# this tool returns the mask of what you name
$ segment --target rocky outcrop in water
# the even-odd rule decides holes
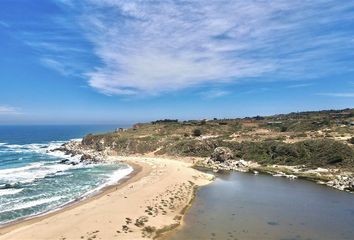
[[[73,161],[69,159],[64,159],[59,162],[61,164],[73,165],[77,165],[79,163],[74,161]]]
[[[333,187],[337,189],[342,190],[354,191],[354,175],[346,174],[342,174],[344,175],[338,175],[332,180],[327,182],[326,185],[329,186]]]
[[[71,141],[69,142],[64,144],[60,147],[52,151],[61,151],[65,153],[65,155],[72,156],[70,157],[79,156],[79,161],[73,161],[69,159],[63,159],[60,163],[66,164],[70,164],[74,165],[79,163],[83,163],[88,164],[93,163],[104,162],[106,157],[107,157],[107,152],[105,152],[106,148],[102,147],[104,145],[103,144],[99,146],[101,146],[100,150],[94,149],[89,148],[81,144],[81,142],[77,141]]]

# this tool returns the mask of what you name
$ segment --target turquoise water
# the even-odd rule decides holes
[[[67,141],[74,138],[79,138],[91,132],[102,132],[114,130],[115,126],[0,126],[0,224],[5,224],[15,220],[28,217],[55,210],[66,204],[93,194],[105,186],[116,183],[120,179],[129,174],[133,170],[129,166],[121,164],[90,164],[86,165],[81,163],[74,165],[59,163],[64,159],[69,159],[73,162],[79,162],[79,156],[73,157],[67,156],[60,152],[55,152],[49,151],[58,147]]]
[[[232,173],[223,175],[217,175],[216,181],[211,184],[200,189],[192,206],[185,218],[186,224],[172,236],[170,240],[254,240],[354,240],[354,194],[344,192],[303,180],[291,180],[264,175],[256,175],[245,173]]]

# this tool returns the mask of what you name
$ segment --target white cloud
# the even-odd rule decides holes
[[[125,2],[121,1],[100,1],[96,4],[105,7],[110,7],[123,16],[116,22],[111,22],[112,18],[107,19],[98,14],[90,14],[86,19],[89,24],[95,31],[89,34],[96,47],[96,54],[103,60],[103,66],[88,74],[90,85],[103,92],[113,94],[156,93],[177,90],[206,83],[219,83],[231,81],[235,78],[259,76],[276,68],[272,62],[267,60],[233,56],[233,51],[239,51],[251,47],[242,41],[238,43],[235,38],[241,37],[249,31],[248,22],[239,23],[244,16],[239,16],[234,12],[244,12],[237,7],[246,8],[244,4],[226,4],[219,3],[206,5],[195,2],[188,4],[179,5],[175,2],[171,1],[157,3],[151,2],[144,2],[140,4],[136,1]],[[249,13],[260,15],[265,8],[253,9],[256,13]],[[220,40],[222,34],[228,34],[231,36]],[[237,22],[242,26],[232,29]],[[261,16],[256,19],[260,23],[263,19]]]
[[[20,114],[19,110],[16,108],[9,106],[4,105],[0,105],[0,115],[7,115]]]
[[[353,2],[347,1],[340,4],[333,0],[309,1],[310,0],[242,1],[234,0],[202,1],[192,0],[188,1],[168,0],[162,1],[126,0],[85,0],[80,22],[88,38],[93,44],[95,54],[101,61],[101,65],[86,73],[90,86],[106,94],[124,94],[129,95],[162,93],[211,83],[217,84],[273,74],[279,78],[283,76],[295,78],[311,78],[334,71],[348,68],[349,62],[343,64],[342,55],[353,50],[352,39],[352,32],[338,28],[333,28],[333,24],[349,23],[354,17],[350,10],[354,6]],[[68,4],[72,6],[73,1],[65,0]],[[331,31],[325,30],[332,27]]]

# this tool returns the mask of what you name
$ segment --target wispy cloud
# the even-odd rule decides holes
[[[61,43],[54,42],[56,41],[52,39],[51,41],[32,41],[24,42],[29,46],[37,49],[41,49],[46,52],[50,51],[56,53],[62,53],[60,54],[67,52],[79,53],[83,53],[86,51],[82,48],[73,46],[68,46]]]
[[[187,1],[171,0],[167,1],[121,0],[85,0],[78,4],[69,0],[56,0],[62,4],[66,4],[80,14],[81,28],[93,45],[95,55],[101,60],[101,64],[86,73],[90,86],[106,94],[134,95],[139,94],[155,94],[213,83],[219,84],[238,81],[245,78],[265,76],[271,76],[278,80],[292,78],[306,79],[328,74],[334,71],[349,71],[354,63],[349,53],[354,51],[352,40],[354,30],[350,27],[337,28],[338,25],[348,26],[354,22],[353,8],[354,2],[346,1],[340,4],[333,0],[309,1],[305,0],[247,1],[236,0],[202,1],[193,0]]]
[[[9,24],[3,21],[0,21],[0,26],[7,28],[11,27],[10,26]]]
[[[56,71],[57,71],[63,75],[69,75],[71,72],[69,68],[64,64],[60,61],[51,58],[45,57],[44,57],[39,60],[42,62],[43,66],[44,65]]]
[[[16,31],[11,33],[18,39],[22,40],[24,44],[33,49],[33,54],[38,56],[39,62],[45,66],[56,71],[65,76],[72,75],[84,77],[84,73],[90,64],[94,55],[88,46],[89,42],[85,37],[79,27],[75,22],[76,17],[68,13],[65,9],[62,11],[58,10],[55,14],[48,14],[45,12],[36,15],[24,24],[20,22],[16,24]],[[66,1],[64,0],[59,2],[62,4],[69,4],[64,6],[70,6],[71,0]]]
[[[205,99],[213,99],[223,97],[231,93],[228,91],[223,90],[219,89],[212,89],[212,90],[201,92],[200,95]]]
[[[346,98],[354,98],[354,92],[343,92],[339,93],[319,93],[316,95],[327,96],[331,97]]]
[[[4,105],[0,105],[0,115],[8,115],[21,114],[21,112],[16,108],[10,106]]]
[[[251,90],[241,92],[240,94],[254,94],[266,92],[271,91],[271,88],[262,87],[262,88],[251,89]]]
[[[303,88],[313,86],[313,83],[305,83],[301,84],[295,84],[287,86],[287,88],[291,88],[289,89],[296,88]]]

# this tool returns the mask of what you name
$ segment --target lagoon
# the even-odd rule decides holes
[[[185,224],[171,236],[170,240],[189,240],[208,239],[213,240],[230,239],[248,240],[253,239],[257,240],[261,239],[304,240],[313,240],[354,239],[354,194],[340,191],[304,180],[293,180],[265,175],[257,175],[236,172],[225,174],[217,174],[215,182],[199,189],[195,201],[185,217]]]

